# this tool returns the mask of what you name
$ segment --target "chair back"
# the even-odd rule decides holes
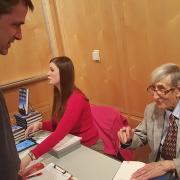
[[[120,155],[126,160],[132,160],[133,158],[133,154],[132,150],[124,149],[120,148],[119,145],[119,139],[117,133],[120,128],[124,126],[128,126],[128,122],[126,118],[117,110],[114,108],[106,106],[91,105],[91,110],[94,117],[94,123],[99,133],[100,138],[103,140],[104,148],[104,153],[113,156],[118,157],[118,155]]]

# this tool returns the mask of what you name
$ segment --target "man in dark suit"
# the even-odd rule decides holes
[[[16,40],[21,40],[22,38],[21,29],[21,25],[23,25],[25,21],[25,17],[27,13],[29,7],[32,11],[34,7],[31,1],[32,0],[0,0],[0,55],[4,55],[8,54],[8,50],[13,42]],[[3,180],[16,180],[21,177],[18,176],[18,172],[20,168],[20,161],[17,153],[13,136],[10,124],[10,121],[9,116],[4,98],[1,91],[0,92],[0,179]]]
[[[122,147],[127,148],[132,148],[134,149],[145,144],[149,144],[151,151],[149,158],[150,163],[145,165],[145,166],[137,171],[133,174],[132,178],[136,180],[144,180],[149,179],[163,175],[169,172],[173,172],[174,179],[180,179],[180,67],[174,64],[170,63],[162,65],[154,70],[151,75],[151,80],[150,85],[147,90],[152,95],[154,102],[150,104],[146,107],[143,121],[134,129],[132,129],[129,127],[124,127],[119,130],[118,134]]]

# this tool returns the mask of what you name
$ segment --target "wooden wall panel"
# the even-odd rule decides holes
[[[57,11],[58,20],[61,31],[65,54],[71,57],[74,61],[76,69],[76,82],[86,93],[90,97],[93,102],[100,104],[105,104],[118,107],[121,111],[127,114],[130,120],[142,119],[145,105],[151,101],[147,94],[146,90],[150,73],[154,68],[163,63],[172,62],[179,63],[179,38],[178,33],[179,27],[179,8],[180,4],[178,0],[171,1],[167,0],[165,1],[137,0],[98,0],[94,2],[86,0],[79,0],[75,1],[71,0],[62,1],[54,0]],[[94,63],[91,58],[91,53],[93,49],[100,49],[101,63]]]
[[[173,62],[179,64],[179,51],[178,51],[180,39],[177,30],[179,26],[180,28],[177,18],[179,14],[180,6],[180,1],[164,1],[160,0],[155,2],[150,0],[141,1],[131,0],[123,0],[124,18],[124,32],[125,36],[126,48],[127,74],[126,74],[128,86],[129,87],[127,92],[130,96],[127,96],[128,100],[128,110],[129,114],[137,116],[142,116],[145,104],[149,101],[145,90],[148,84],[148,78],[151,71],[156,67],[161,64],[169,62]]]
[[[123,42],[123,38],[119,39],[118,35],[122,34],[122,20],[122,14],[121,1],[118,0],[114,1],[105,0],[89,1],[80,0],[74,1],[73,0],[59,1],[57,0],[56,3],[59,21],[61,27],[62,37],[64,48],[65,54],[69,56],[73,59],[75,65],[76,73],[76,82],[80,88],[84,90],[85,92],[90,98],[94,103],[102,104],[106,104],[114,106],[121,107],[122,111],[126,111],[125,104],[126,106],[125,97],[125,88],[123,88],[125,80],[121,80],[122,72],[124,69],[123,63],[124,61]],[[100,49],[101,62],[96,64],[93,60],[92,62],[91,53],[93,49]]]
[[[48,0],[51,12],[44,12],[51,15],[49,26],[53,26],[55,35],[57,39],[56,46],[59,55],[65,54],[73,59],[76,71],[76,84],[87,94],[91,101],[97,104],[104,104],[118,107],[129,119],[133,123],[142,119],[145,105],[151,101],[146,92],[146,88],[148,84],[148,78],[151,71],[158,65],[171,61],[179,64],[180,52],[179,54],[180,38],[179,34],[180,27],[179,22],[180,2],[176,0],[171,1],[167,0],[160,0],[156,1],[146,0],[99,0],[95,1],[81,0],[68,0],[64,1],[52,0]],[[47,31],[43,14],[42,5],[41,1],[34,1],[36,9],[34,13],[28,15],[27,22],[23,29],[24,39],[16,44],[12,48],[9,56],[5,57],[5,61],[1,61],[1,70],[9,71],[8,63],[12,64],[12,60],[19,63],[18,59],[22,60],[22,64],[17,63],[12,71],[10,70],[9,77],[13,76],[17,79],[20,78],[17,71],[23,70],[26,74],[32,68],[45,74],[52,51],[50,43],[51,39]],[[91,54],[93,49],[99,49],[101,60],[99,64],[92,61]],[[1,81],[8,81],[7,76],[2,76]],[[37,59],[34,64],[30,59]],[[41,66],[40,71],[35,65]],[[40,41],[34,41],[37,37]],[[28,47],[34,43],[32,48]],[[22,46],[25,47],[22,52]],[[27,67],[27,61],[29,66]]]

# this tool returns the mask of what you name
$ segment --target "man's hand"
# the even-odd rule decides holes
[[[147,164],[142,168],[141,168],[134,173],[131,178],[133,180],[146,180],[156,177],[166,174],[168,171],[175,170],[175,166],[174,162],[169,160],[165,160],[165,161],[154,162]]]
[[[134,134],[134,130],[130,128],[132,127],[129,126],[121,128],[118,132],[118,136],[121,144],[125,144],[130,141],[132,140]]]

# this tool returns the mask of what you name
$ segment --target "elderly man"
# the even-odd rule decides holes
[[[24,24],[26,14],[27,14],[28,9],[29,7],[32,11],[33,9],[33,5],[31,1],[32,0],[0,0],[0,55],[4,55],[8,54],[8,50],[13,42],[16,40],[21,40],[22,36],[21,31],[21,25]],[[0,93],[0,179],[3,180],[16,180],[21,177],[18,177],[18,172],[20,168],[20,161],[16,149],[13,136],[11,129],[9,117],[7,109],[4,98],[1,92]]]
[[[139,180],[143,180],[150,179],[154,177],[160,176],[168,172],[173,172],[174,179],[180,179],[180,67],[174,64],[164,64],[159,67],[152,72],[151,77],[151,83],[147,90],[152,95],[154,102],[148,105],[145,110],[144,119],[134,130],[129,127],[124,127],[119,130],[118,134],[122,147],[135,148],[142,146],[148,143],[151,149],[151,154],[150,152],[149,159],[150,163],[145,165],[145,166],[137,171],[133,174],[132,179]]]

